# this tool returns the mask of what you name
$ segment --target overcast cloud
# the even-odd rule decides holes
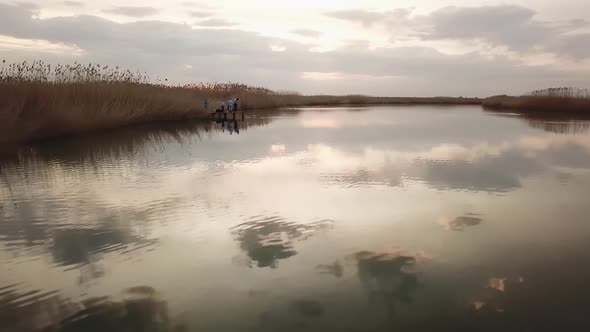
[[[198,2],[169,4],[145,0],[145,6],[119,5],[106,2],[99,6],[91,1],[43,3],[23,5],[4,3],[0,1],[0,55],[8,60],[41,59],[51,62],[96,62],[142,70],[178,83],[205,81],[236,81],[264,86],[278,90],[293,90],[305,93],[360,93],[378,95],[443,95],[484,96],[501,93],[520,93],[534,89],[561,85],[590,86],[590,27],[586,13],[577,11],[554,18],[521,4],[507,4],[452,7],[439,2],[439,6],[384,8],[377,7],[331,8],[327,4],[312,11],[308,8],[276,11],[274,7],[267,8],[268,20],[261,20],[255,8],[244,7],[234,14],[229,0],[203,5]]]
[[[77,7],[83,7],[84,5],[84,3],[79,1],[64,1],[64,3],[66,6]]]
[[[139,18],[143,17],[156,15],[159,11],[155,8],[149,7],[145,7],[123,6],[117,6],[103,11],[106,13],[132,17]]]

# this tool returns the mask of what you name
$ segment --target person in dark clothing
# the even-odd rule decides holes
[[[233,107],[233,111],[236,112],[238,111],[239,98],[236,98],[234,101]]]

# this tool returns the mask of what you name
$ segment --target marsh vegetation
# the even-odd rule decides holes
[[[481,105],[492,110],[509,110],[569,113],[577,113],[590,110],[590,91],[572,88],[556,88],[536,91],[520,97],[506,96],[497,96],[484,99],[479,98],[447,97],[377,97],[361,95],[304,95],[235,83],[201,83],[186,85],[172,85],[164,78],[153,79],[146,73],[95,64],[53,65],[38,61],[8,64],[3,61],[0,68],[0,143],[28,141],[51,137],[119,127],[136,124],[206,118],[208,114],[226,99],[240,97],[240,109],[245,110],[277,109],[283,107],[369,105],[405,105],[420,104],[443,105]],[[204,107],[204,100],[208,100],[209,110]]]
[[[484,107],[497,110],[516,110],[524,112],[541,112],[564,113],[581,113],[590,112],[590,91],[586,89],[582,89],[571,87],[562,87],[558,88],[552,88],[534,91],[528,94],[521,96],[496,96],[484,99],[482,103]]]
[[[240,97],[241,109],[269,109],[292,106],[362,105],[375,104],[479,104],[480,99],[443,97],[429,98],[372,97],[360,95],[338,96],[322,95],[306,96],[291,92],[279,92],[264,88],[235,83],[200,83],[188,85],[170,85],[167,79],[158,78],[152,79],[147,73],[137,72],[95,64],[51,65],[40,61],[26,62],[12,64],[2,63],[0,67],[0,143],[32,140],[49,137],[124,126],[132,124],[205,118],[212,109],[228,98]],[[203,106],[203,100],[208,100],[211,110],[206,110]]]

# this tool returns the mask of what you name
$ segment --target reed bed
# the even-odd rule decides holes
[[[239,97],[241,110],[280,108],[284,107],[381,104],[435,104],[444,105],[467,104],[481,104],[481,99],[440,97],[430,98],[406,98],[372,97],[359,95],[339,96],[320,95],[305,96],[294,93],[278,92],[264,88],[235,83],[203,83],[179,86],[168,84],[167,79],[151,79],[147,73],[138,72],[94,64],[52,65],[39,61],[8,64],[3,60],[0,64],[0,143],[24,141],[143,123],[204,118],[224,100]],[[209,103],[209,110],[204,109],[203,103],[206,98]]]
[[[482,104],[486,108],[498,110],[516,110],[524,112],[538,112],[561,113],[590,113],[590,90],[571,87],[561,87],[534,91],[528,94],[521,96],[496,96],[485,99]]]

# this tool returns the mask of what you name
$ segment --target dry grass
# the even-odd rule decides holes
[[[52,66],[39,61],[14,64],[0,63],[0,143],[29,140],[123,126],[132,124],[206,117],[208,113],[203,107],[203,101],[208,98],[210,111],[221,104],[222,100],[239,97],[241,109],[264,109],[301,106],[357,105],[378,104],[480,104],[480,99],[439,97],[431,98],[405,98],[371,97],[358,95],[344,96],[304,96],[292,93],[279,93],[268,89],[232,83],[201,84],[182,86],[169,86],[165,80],[157,79],[154,84],[147,74],[95,64],[84,65],[78,64]]]
[[[516,110],[524,112],[543,112],[576,113],[586,113],[590,112],[590,91],[582,89],[567,87],[562,88],[554,88],[534,91],[526,95],[517,97],[513,96],[497,96],[488,98],[483,101],[483,106],[487,108],[499,110],[505,109],[508,110]]]
[[[4,66],[0,70],[0,129],[2,133],[0,140],[11,140],[18,141],[105,128],[111,128],[132,123],[189,118],[198,113],[197,97],[193,91],[176,87],[171,87],[160,84],[148,84],[146,77],[142,74],[94,65],[84,66],[79,65],[51,67],[40,62],[29,64],[24,62],[17,65]]]

